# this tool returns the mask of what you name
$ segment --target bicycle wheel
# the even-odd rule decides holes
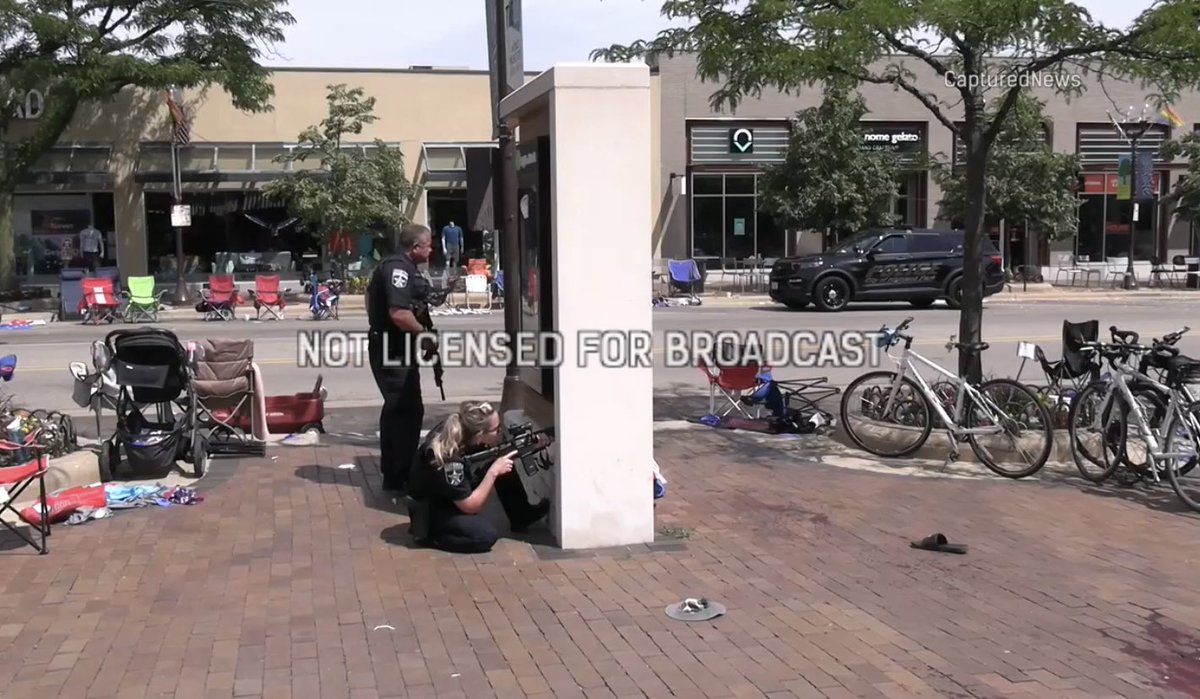
[[[926,397],[916,383],[906,376],[896,385],[897,373],[888,371],[877,371],[864,374],[849,384],[843,394],[840,409],[841,421],[852,441],[860,448],[874,455],[884,457],[900,457],[910,455],[925,444],[932,431],[932,410]],[[851,418],[851,408],[857,408],[862,421],[858,426]],[[868,443],[869,439],[883,446],[873,446]],[[880,383],[875,386],[867,386],[872,380]],[[862,395],[855,396],[861,389]]]
[[[1123,399],[1120,403],[1120,409],[1124,412],[1123,421],[1126,430],[1120,453],[1120,462],[1129,469],[1140,474],[1148,474],[1151,466],[1150,447],[1139,427],[1137,419],[1133,416],[1131,407]],[[1161,433],[1162,424],[1166,417],[1167,401],[1158,391],[1150,386],[1131,386],[1134,399],[1138,402],[1149,428],[1157,435]]]
[[[1193,511],[1200,512],[1200,477],[1197,477],[1195,468],[1200,457],[1200,402],[1189,404],[1186,413],[1174,415],[1167,432],[1164,449],[1166,453],[1180,453],[1184,455],[1164,464],[1168,479],[1180,499]]]
[[[1011,379],[993,379],[978,386],[982,404],[977,400],[971,400],[964,415],[965,427],[975,428],[999,424],[1003,431],[1000,435],[968,433],[968,440],[974,452],[985,466],[1000,476],[1016,479],[1028,477],[1041,469],[1049,458],[1054,443],[1051,413],[1032,389]],[[1008,444],[1005,449],[992,452],[982,441],[1000,436],[1002,443]],[[1010,457],[1015,459],[1011,462],[999,460]]]
[[[1120,464],[1122,444],[1126,430],[1122,412],[1117,407],[1122,401],[1109,382],[1100,381],[1087,385],[1072,401],[1068,422],[1072,457],[1077,469],[1086,480],[1100,484],[1110,478]]]

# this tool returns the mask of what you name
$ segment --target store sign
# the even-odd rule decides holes
[[[1120,173],[1089,173],[1084,175],[1083,188],[1083,194],[1117,194],[1120,190]],[[1161,171],[1154,171],[1151,180],[1151,189],[1155,192],[1161,192]]]
[[[748,154],[753,153],[754,143],[754,129],[746,128],[729,129],[729,152],[735,154]]]
[[[12,118],[19,120],[38,120],[45,112],[45,100],[41,92],[37,90],[29,90],[23,95],[14,90],[9,92],[8,103],[13,109]]]
[[[910,151],[916,149],[922,140],[920,131],[908,129],[876,129],[866,129],[863,135],[863,147],[869,150],[900,152]]]
[[[173,205],[171,211],[171,226],[177,228],[190,227],[192,222],[192,214],[190,205]]]

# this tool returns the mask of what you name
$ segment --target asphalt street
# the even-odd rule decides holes
[[[903,304],[858,307],[844,313],[791,312],[774,307],[697,307],[654,310],[655,347],[653,351],[656,411],[661,420],[695,417],[678,411],[695,410],[697,396],[707,396],[707,386],[697,368],[666,368],[662,343],[666,333],[732,332],[763,337],[769,331],[805,331],[810,339],[835,343],[841,333],[874,333],[883,325],[894,326],[909,314],[915,318],[910,331],[917,340],[913,349],[953,370],[956,358],[943,347],[958,325],[958,313],[942,307],[916,311]],[[372,432],[380,400],[364,355],[350,357],[340,366],[299,366],[302,332],[362,331],[364,318],[319,322],[303,320],[213,323],[178,321],[163,324],[184,340],[225,337],[254,339],[256,360],[262,368],[267,394],[289,394],[309,389],[322,374],[329,393],[327,426],[333,431]],[[984,371],[995,376],[1016,376],[1021,364],[1017,354],[1018,341],[1038,342],[1052,359],[1061,354],[1061,325],[1064,319],[1075,321],[1099,319],[1106,332],[1111,324],[1152,337],[1177,329],[1191,320],[1198,328],[1179,344],[1186,353],[1200,357],[1200,318],[1187,300],[1155,300],[1006,303],[989,303],[985,308],[983,335],[992,348],[985,354]],[[57,323],[25,330],[0,332],[0,353],[19,356],[14,379],[3,387],[23,407],[59,410],[78,418],[89,415],[72,401],[71,361],[90,365],[91,344],[117,327]],[[808,364],[777,369],[776,379],[827,376],[834,385],[844,385],[870,366],[843,366],[845,354],[805,344],[799,359]],[[447,368],[444,385],[448,404],[469,398],[499,398],[503,376],[503,368]],[[502,330],[501,312],[480,316],[447,316],[436,318],[439,330]],[[442,411],[431,371],[423,375],[426,399],[434,415]],[[1032,362],[1025,367],[1022,378],[1033,384],[1040,372]],[[886,355],[874,357],[883,368],[893,365]],[[76,420],[84,431],[91,421]]]

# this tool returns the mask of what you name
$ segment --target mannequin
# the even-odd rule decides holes
[[[460,267],[463,248],[463,231],[453,220],[441,230],[441,240],[443,256],[448,270],[454,271]]]
[[[95,226],[92,220],[88,226],[79,233],[79,243],[80,251],[86,266],[89,270],[94,271],[104,256],[104,236]]]

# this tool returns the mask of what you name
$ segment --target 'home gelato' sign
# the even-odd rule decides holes
[[[7,103],[12,110],[13,119],[24,120],[38,120],[45,112],[45,98],[40,90],[29,90],[22,95],[19,91],[14,90],[9,93]]]
[[[921,141],[921,133],[915,130],[907,129],[868,129],[863,134],[863,147],[870,150],[903,151],[909,151],[918,147]]]

